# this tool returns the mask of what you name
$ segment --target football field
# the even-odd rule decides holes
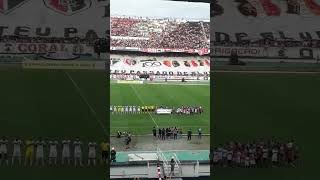
[[[268,73],[252,73],[220,72],[214,74],[212,92],[212,114],[213,131],[211,140],[214,147],[232,140],[243,143],[261,138],[270,139],[274,137],[284,140],[293,139],[299,148],[301,158],[301,164],[295,168],[243,169],[229,168],[215,169],[213,172],[215,178],[227,180],[240,179],[253,180],[257,179],[264,180],[278,180],[290,179],[294,180],[313,179],[319,176],[318,169],[320,146],[318,142],[320,121],[319,122],[320,84],[320,74],[304,74]]]
[[[109,129],[105,108],[107,100],[106,92],[107,92],[104,72],[91,71],[37,70],[0,70],[0,82],[1,86],[0,95],[0,136],[8,136],[11,141],[14,137],[18,137],[23,140],[41,137],[45,139],[56,139],[60,141],[64,138],[73,140],[78,136],[85,146],[83,146],[84,156],[87,156],[87,143],[90,141],[96,141],[99,145],[102,140],[108,137]],[[69,167],[10,167],[0,166],[1,179],[26,179],[104,179],[106,175],[105,167],[85,167],[81,168]],[[12,145],[10,142],[9,149],[9,156],[12,151]],[[24,148],[22,151],[24,156]],[[45,153],[48,153],[46,148]],[[100,157],[100,152],[97,156]]]
[[[134,106],[165,106],[170,107],[193,106],[202,106],[204,110],[204,114],[186,115],[157,115],[153,113],[135,114],[112,114],[110,123],[111,125],[111,132],[114,136],[118,130],[123,131],[129,131],[136,135],[141,135],[152,134],[152,127],[159,127],[163,128],[172,127],[182,128],[184,134],[190,127],[195,135],[198,128],[202,128],[204,134],[210,134],[210,88],[209,84],[201,85],[192,85],[188,84],[184,85],[178,84],[119,84],[113,83],[110,85],[111,93],[111,105]]]

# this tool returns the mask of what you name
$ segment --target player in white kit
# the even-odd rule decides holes
[[[239,149],[236,153],[235,158],[235,162],[239,168],[241,165],[241,158],[242,154],[240,150]]]
[[[133,110],[132,106],[129,106],[129,113],[131,114]]]
[[[250,160],[248,152],[245,156],[244,163],[245,168],[249,168],[250,166],[249,162]]]
[[[125,114],[127,114],[129,110],[128,106],[125,106],[124,110],[125,112]]]
[[[81,147],[82,143],[77,137],[73,144],[74,146],[74,164],[76,167],[78,163],[76,162],[79,162],[79,165],[82,166],[82,152]]]
[[[54,165],[57,165],[57,158],[58,154],[57,149],[58,141],[56,140],[50,140],[49,143],[49,160],[48,158],[49,165],[52,165],[54,162]]]
[[[8,141],[5,137],[2,137],[2,139],[0,139],[0,166],[1,166],[3,161],[5,161],[7,165],[9,165],[8,154],[7,155],[8,151],[7,149]]]
[[[140,114],[141,110],[140,106],[138,106],[137,109],[137,113]]]
[[[22,141],[20,139],[16,138],[13,142],[13,148],[12,161],[12,165],[14,165],[16,159],[17,160],[18,160],[20,166],[21,164],[21,149]]]
[[[268,163],[269,151],[269,150],[265,144],[262,149],[262,158],[263,164],[267,164]]]
[[[250,167],[255,167],[256,165],[255,154],[254,153],[250,153],[249,157],[250,159]]]
[[[67,140],[62,140],[62,163],[63,165],[66,160],[69,166],[70,164],[70,145],[71,141],[66,139]]]
[[[45,141],[40,138],[39,139],[39,140],[35,142],[36,148],[36,163],[37,167],[41,162],[41,166],[44,166],[44,151]]]
[[[110,106],[110,111],[113,115],[114,111],[114,108],[111,104]]]
[[[88,145],[88,153],[89,151],[88,156],[88,166],[92,165],[91,164],[91,161],[95,167],[96,163],[96,151],[97,143],[95,142],[89,142]]]
[[[272,150],[272,160],[271,158],[273,165],[277,165],[278,163],[278,149],[275,145]]]

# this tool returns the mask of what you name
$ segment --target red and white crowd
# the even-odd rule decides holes
[[[159,19],[155,19],[136,17],[111,17],[111,47],[123,47],[146,48],[159,48],[182,49],[196,49],[209,48],[210,40],[210,23],[206,21],[191,21],[176,19],[169,19],[165,18]]]

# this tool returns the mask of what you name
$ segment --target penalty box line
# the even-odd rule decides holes
[[[102,122],[98,117],[96,112],[93,108],[89,103],[87,99],[83,94],[81,91],[81,90],[77,84],[73,79],[69,73],[65,71],[64,71],[67,76],[72,83],[76,90],[79,94],[81,98],[86,104],[88,107],[90,111],[93,115],[105,133],[107,133],[107,129],[106,128]]]
[[[130,83],[130,86],[133,90],[135,94],[138,98],[140,102],[141,102],[144,107],[145,105],[145,103],[144,102],[138,93],[132,85]],[[150,113],[149,111],[148,114],[158,129],[158,127],[159,127],[155,120]]]

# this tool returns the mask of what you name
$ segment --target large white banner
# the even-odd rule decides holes
[[[248,40],[255,40],[264,38],[268,38],[282,40],[290,39],[295,40],[316,39],[320,40],[320,31],[319,27],[320,17],[320,0],[300,0],[296,1],[296,5],[292,4],[288,4],[286,0],[246,0],[242,1],[228,0],[219,0],[215,7],[215,16],[211,18],[211,28],[213,32],[211,36],[211,41],[220,41],[229,40],[233,41]],[[299,11],[295,13],[293,7],[298,7]],[[288,13],[290,7],[292,12]]]
[[[168,75],[172,76],[177,75],[179,76],[184,75],[194,75],[192,76],[201,75],[210,75],[210,57],[206,56],[181,57],[176,57],[154,56],[131,56],[115,55],[111,55],[111,60],[110,69],[111,73],[117,73],[122,74],[120,73],[130,74],[145,73],[159,75]]]
[[[0,0],[0,36],[13,35],[34,37],[76,37],[74,36],[83,37],[91,37],[96,35],[101,38],[107,37],[107,29],[109,29],[109,17],[107,17],[109,13],[109,0],[83,0],[79,1],[59,0]]]
[[[159,108],[155,110],[157,111],[154,113],[159,114],[172,114],[173,109],[172,109]]]

